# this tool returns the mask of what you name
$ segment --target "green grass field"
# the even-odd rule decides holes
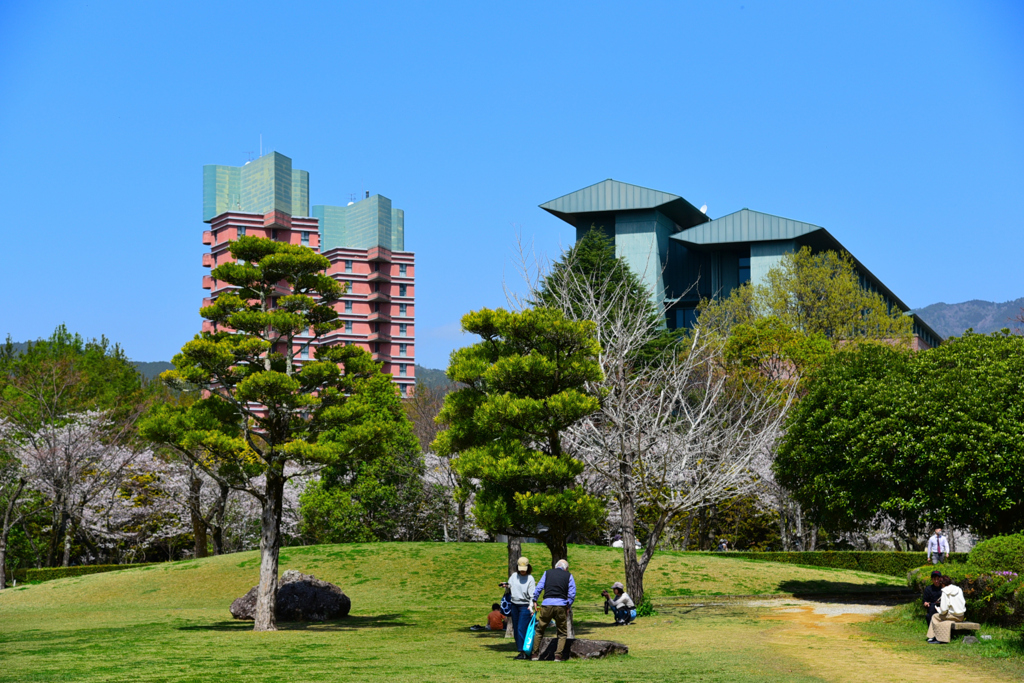
[[[901,585],[895,578],[863,573],[755,562],[699,554],[661,553],[648,569],[646,584],[659,604],[659,614],[628,627],[612,627],[601,609],[600,591],[623,576],[620,550],[588,546],[571,546],[570,559],[579,589],[576,616],[578,637],[617,639],[631,646],[630,656],[556,664],[513,661],[514,644],[496,634],[468,632],[469,625],[482,622],[492,603],[501,597],[497,583],[504,579],[505,547],[497,544],[410,544],[388,543],[287,548],[282,553],[281,569],[298,569],[340,585],[354,602],[350,618],[322,624],[283,624],[277,633],[252,633],[251,623],[232,620],[227,607],[257,581],[258,554],[245,553],[60,580],[0,592],[0,681],[473,681],[529,675],[552,681],[633,681],[639,677],[670,681],[817,681],[813,666],[768,642],[775,624],[740,604],[711,596],[746,594],[832,593],[883,590]],[[548,564],[549,556],[541,545],[526,548],[536,568]]]

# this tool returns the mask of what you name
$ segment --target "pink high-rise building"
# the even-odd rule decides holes
[[[347,292],[335,307],[344,326],[315,342],[312,337],[296,339],[297,360],[314,357],[315,344],[360,344],[383,364],[383,371],[392,375],[403,396],[412,396],[415,384],[415,255],[404,250],[404,211],[392,208],[390,199],[377,194],[343,206],[308,206],[308,172],[292,169],[290,159],[274,151],[241,167],[204,165],[204,222],[211,224],[202,239],[211,250],[203,255],[203,265],[211,268],[231,260],[227,243],[243,235],[259,236],[309,247],[327,257],[331,264],[327,274],[347,285]],[[208,305],[229,286],[206,275],[202,286],[210,292],[203,305]],[[213,330],[210,322],[204,321],[203,330]]]

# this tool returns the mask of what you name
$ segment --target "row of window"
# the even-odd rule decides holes
[[[353,260],[344,260],[344,273],[353,273]],[[399,264],[399,276],[407,276],[407,264]]]
[[[306,343],[300,348],[299,355],[299,359],[308,359],[311,357],[310,352],[310,344]],[[408,344],[399,344],[399,357],[405,357],[408,353]],[[405,376],[407,366],[404,364],[400,364],[400,375]],[[375,344],[375,349],[379,349],[379,346]]]

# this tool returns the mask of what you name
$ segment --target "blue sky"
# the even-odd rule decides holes
[[[137,360],[167,360],[199,328],[203,164],[243,164],[259,147],[284,153],[310,174],[311,204],[339,204],[366,190],[385,195],[406,212],[406,247],[417,254],[417,357],[423,366],[445,367],[450,349],[469,340],[458,333],[459,316],[472,309],[503,304],[502,277],[513,280],[516,231],[550,257],[573,240],[572,230],[536,205],[608,177],[681,195],[715,217],[746,207],[824,226],[911,306],[979,299],[1002,301],[1024,296],[1024,217],[1024,4],[1017,2],[859,2],[473,3],[49,2],[0,2],[0,198],[3,202],[0,331],[18,340],[47,336],[60,322],[88,336],[108,335]]]

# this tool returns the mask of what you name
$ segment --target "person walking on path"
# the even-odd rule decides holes
[[[928,629],[928,643],[933,644],[949,644],[951,637],[952,626],[954,622],[961,622],[965,621],[966,608],[965,599],[962,589],[954,584],[949,576],[943,576],[940,580],[942,585],[941,596],[938,612],[933,616]]]
[[[545,600],[541,603],[535,628],[534,651],[542,638],[548,624],[554,619],[557,629],[557,645],[554,658],[556,662],[565,660],[564,652],[568,634],[567,626],[568,620],[568,612],[576,598],[576,585],[574,577],[568,570],[569,564],[565,559],[558,561],[554,568],[546,571],[536,586],[533,597],[534,604],[538,601],[543,591]]]
[[[931,560],[932,564],[944,563],[949,552],[949,546],[947,538],[943,535],[941,528],[936,528],[933,536],[929,537],[927,549],[927,557]]]
[[[930,625],[932,616],[938,611],[941,598],[941,594],[942,585],[941,583],[942,573],[937,570],[931,573],[931,577],[932,583],[924,587],[923,596],[923,604],[926,609],[926,625]]]
[[[531,654],[523,651],[523,643],[530,620],[532,609],[533,594],[537,584],[531,573],[532,568],[527,557],[520,557],[517,563],[517,572],[511,575],[507,581],[501,586],[510,589],[511,597],[511,616],[516,647],[518,654],[514,659],[527,660]]]

